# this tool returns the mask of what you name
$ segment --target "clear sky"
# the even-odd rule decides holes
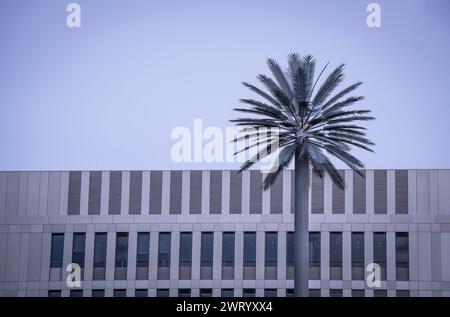
[[[0,0],[0,170],[137,169],[203,169],[236,168],[239,164],[221,163],[174,163],[169,152],[175,141],[170,138],[171,130],[177,126],[192,127],[194,118],[202,118],[205,126],[229,126],[228,120],[238,116],[231,110],[238,105],[237,99],[255,97],[241,85],[241,81],[256,83],[255,75],[267,72],[265,58],[274,57],[283,65],[289,52],[312,53],[321,67],[328,61],[333,66],[346,62],[347,83],[363,80],[364,84],[357,93],[367,98],[361,105],[372,109],[377,120],[368,124],[369,136],[376,142],[376,154],[355,151],[368,168],[450,168],[450,86],[450,0],[341,0],[288,1],[236,0],[217,1],[177,0],[152,1],[136,0],[80,0],[82,25],[80,29],[68,29],[66,22],[68,0]],[[366,5],[374,1],[381,5],[381,29],[368,28],[366,24]]]

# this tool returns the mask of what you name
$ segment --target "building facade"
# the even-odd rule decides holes
[[[269,191],[261,191],[262,174],[258,171],[249,171],[238,174],[234,171],[100,171],[0,172],[0,296],[289,296],[293,295],[294,260],[293,217],[293,172],[288,169]],[[329,177],[311,179],[310,219],[310,296],[450,296],[450,170],[366,170],[364,179],[349,170],[342,170],[347,186],[343,192],[333,185]],[[71,262],[81,266],[81,287],[68,287],[66,268]],[[372,288],[366,283],[367,265],[377,263],[381,269],[380,287]]]

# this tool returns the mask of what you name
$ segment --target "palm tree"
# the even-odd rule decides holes
[[[288,57],[288,68],[284,73],[276,60],[268,59],[267,64],[274,78],[259,74],[257,78],[266,89],[261,89],[246,82],[242,83],[264,100],[244,99],[239,100],[249,108],[235,108],[236,111],[257,115],[256,117],[239,118],[231,121],[242,128],[238,137],[234,141],[249,140],[249,145],[239,150],[235,154],[256,148],[256,154],[247,160],[241,167],[239,172],[246,170],[258,161],[271,154],[277,155],[277,162],[265,176],[263,183],[264,190],[270,188],[280,173],[294,160],[295,164],[295,262],[295,296],[308,296],[309,236],[308,232],[310,169],[319,177],[328,174],[335,185],[341,189],[345,189],[345,181],[330,160],[328,154],[342,161],[356,173],[362,176],[363,163],[350,153],[352,146],[373,152],[370,147],[375,144],[365,137],[365,128],[358,125],[358,121],[373,120],[369,110],[347,110],[351,106],[364,98],[359,96],[346,97],[363,83],[357,82],[341,90],[331,97],[333,92],[344,79],[344,64],[340,65],[327,76],[315,93],[316,86],[327,65],[323,69],[314,81],[315,61],[311,55],[302,56],[292,52]],[[260,133],[260,129],[271,129],[269,133]]]

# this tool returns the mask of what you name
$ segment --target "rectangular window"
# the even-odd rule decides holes
[[[242,175],[236,171],[231,171],[230,174],[230,214],[241,214],[242,210]]]
[[[270,190],[270,213],[273,214],[281,214],[283,209],[283,174],[280,174],[275,181]]]
[[[148,297],[148,289],[136,289],[135,292],[135,297]]]
[[[210,203],[209,201],[210,206],[209,211],[210,209],[210,214],[221,214],[222,210],[222,171],[211,171],[210,174]]]
[[[351,249],[352,271],[352,280],[364,280],[364,276],[365,272],[364,267],[364,232],[351,232]]]
[[[94,250],[94,267],[102,268],[106,267],[106,263],[107,241],[107,233],[95,233]]]
[[[116,268],[120,268],[127,267],[128,249],[128,233],[118,232],[116,238],[116,245],[115,264]]]
[[[105,297],[105,290],[103,289],[93,289],[92,292],[92,297]]]
[[[52,233],[51,247],[51,251],[50,268],[61,268],[63,267],[63,263],[64,241],[64,234],[62,233],[54,233],[53,235]]]
[[[335,214],[344,214],[345,212],[345,190],[343,190],[338,187],[334,184],[332,186],[332,213]],[[338,170],[338,172],[341,176],[341,177],[345,178],[345,174],[343,170]]]
[[[294,297],[295,295],[294,289],[286,289],[286,297]]]
[[[264,289],[264,297],[277,297],[277,289]]]
[[[278,232],[266,232],[265,235],[265,279],[277,279],[277,264],[278,258],[277,254],[278,246]]]
[[[352,292],[352,297],[365,297],[365,290],[361,289],[353,289]]]
[[[410,297],[410,291],[408,290],[396,290],[396,297]]]
[[[243,297],[255,297],[255,289],[244,288],[243,291]]]
[[[80,207],[81,185],[81,172],[79,171],[72,171],[70,172],[69,173],[69,178],[68,201],[68,215],[79,215],[80,213]]]
[[[321,290],[319,289],[309,289],[309,297],[321,297]]]
[[[191,297],[191,290],[189,289],[179,289],[178,292],[178,297]]]
[[[150,233],[146,232],[139,232],[137,236],[137,252],[136,265],[137,267],[141,267],[148,268],[149,264],[149,251]]]
[[[150,188],[149,213],[152,214],[161,214],[162,192],[162,171],[152,171],[150,175]]]
[[[387,214],[387,170],[375,170],[374,173],[374,214]]]
[[[234,279],[234,272],[235,250],[235,232],[223,232],[222,239],[222,279]]]
[[[169,289],[157,289],[156,296],[159,297],[169,297],[170,293],[169,294]]]
[[[192,232],[182,232],[180,235],[180,239],[179,260],[179,279],[191,279],[192,255]]]
[[[384,232],[374,232],[373,239],[373,257],[374,263],[378,264],[380,266],[381,272],[381,280],[386,280],[386,259],[387,255],[386,246],[386,233]]]
[[[358,175],[357,173],[353,172],[353,213],[356,214],[365,214],[366,212],[366,186],[365,171],[360,171],[362,174],[362,176]]]
[[[310,232],[309,235],[309,279],[314,280],[320,280],[320,268],[321,260],[320,262],[321,256],[321,244],[321,239],[320,232]]]
[[[221,297],[234,297],[234,289],[221,289]]]
[[[256,265],[256,232],[244,232],[244,253],[243,257],[244,275],[244,279],[255,279],[255,275],[256,271],[255,269]]]
[[[189,200],[190,208],[189,210],[190,214],[201,214],[201,208],[202,186],[202,171],[191,171],[190,174],[190,198]]]
[[[131,171],[130,174],[130,181],[129,204],[129,213],[130,215],[134,215],[141,214],[141,209],[142,187],[142,171]]]
[[[200,289],[200,297],[212,297],[212,289]]]
[[[83,297],[83,290],[77,289],[74,289],[70,290],[70,297]]]
[[[182,171],[171,171],[170,176],[170,208],[169,213],[172,214],[181,214],[181,208],[182,186]]]
[[[48,297],[61,297],[61,290],[49,290],[48,293]]]
[[[212,279],[213,258],[214,238],[214,232],[202,232],[201,237],[201,279]]]
[[[82,268],[84,268],[85,260],[85,248],[86,234],[84,233],[74,233],[73,236],[72,258],[72,263],[76,263]]]
[[[343,293],[342,289],[330,289],[330,292],[329,293],[330,297],[343,297]]]
[[[318,176],[313,173],[312,175],[311,182],[311,213],[316,214],[323,214],[324,212],[324,179]]]
[[[250,173],[250,214],[261,214],[262,212],[262,193],[263,189],[262,184],[262,175],[260,171],[258,170],[251,170]]]
[[[295,236],[294,232],[287,232],[286,239],[286,267],[286,279],[294,279],[295,259]]]
[[[409,236],[407,232],[397,232],[395,237],[396,255],[396,279],[399,281],[409,281]]]
[[[158,279],[170,279],[170,267],[171,237],[171,233],[167,232],[159,232],[158,251]]]
[[[89,189],[88,210],[88,214],[91,215],[100,215],[101,193],[102,172],[98,171],[93,171],[89,173]]]
[[[330,232],[330,280],[342,280],[342,232]]]
[[[387,297],[387,290],[383,289],[375,289],[374,292],[374,297]]]
[[[395,194],[396,214],[408,214],[408,170],[395,170]]]
[[[122,176],[122,172],[120,171],[111,171],[110,173],[109,196],[109,214],[112,215],[119,215],[121,211],[121,198]]]
[[[126,297],[126,289],[116,289],[114,290],[113,291],[113,297]]]

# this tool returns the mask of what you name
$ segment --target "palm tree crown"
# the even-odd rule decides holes
[[[235,108],[236,111],[257,115],[257,117],[238,118],[230,121],[242,127],[240,136],[233,141],[248,139],[250,144],[236,152],[236,154],[257,146],[257,152],[255,156],[250,158],[241,166],[240,171],[250,168],[253,164],[267,156],[274,153],[274,144],[279,152],[277,165],[265,176],[263,185],[266,190],[273,184],[279,173],[289,165],[293,158],[299,158],[306,157],[310,163],[313,171],[318,177],[323,177],[324,173],[328,173],[335,184],[342,189],[346,186],[344,180],[326,154],[327,153],[341,160],[359,175],[364,164],[350,153],[351,145],[372,152],[370,147],[375,144],[365,137],[365,128],[358,125],[358,121],[374,120],[374,117],[368,115],[371,110],[348,110],[348,108],[364,98],[360,96],[346,96],[363,83],[357,82],[343,89],[332,96],[333,92],[344,79],[344,64],[340,65],[327,76],[315,93],[316,86],[327,65],[323,69],[314,81],[315,61],[311,55],[302,56],[296,53],[291,53],[288,57],[288,68],[284,73],[276,61],[268,58],[267,63],[273,78],[261,74],[256,77],[264,85],[265,91],[246,82],[242,83],[265,101],[244,98],[239,101],[251,107],[245,108]],[[256,130],[261,129],[277,129],[267,134],[261,134]]]

